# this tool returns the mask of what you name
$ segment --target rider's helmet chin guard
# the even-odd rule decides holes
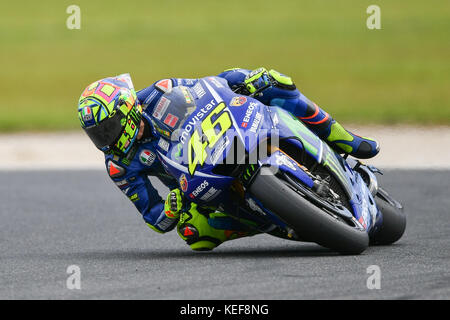
[[[139,131],[142,114],[142,107],[139,102],[129,74],[123,74],[118,76],[103,79],[93,83],[86,88],[79,99],[78,108],[78,115],[82,127],[98,149],[106,153],[111,151],[120,156],[125,156],[130,150],[136,140]]]

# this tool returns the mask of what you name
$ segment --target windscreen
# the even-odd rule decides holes
[[[162,130],[167,131],[171,134],[182,126],[185,121],[196,109],[196,104],[188,88],[181,86],[173,88],[170,92],[164,94],[157,103],[152,114],[154,120],[157,126]]]

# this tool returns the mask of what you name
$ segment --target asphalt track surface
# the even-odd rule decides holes
[[[450,171],[417,171],[395,170],[386,172],[381,178],[382,184],[405,205],[408,221],[406,234],[397,244],[383,247],[371,247],[360,256],[341,256],[317,245],[294,242],[263,235],[231,241],[208,253],[192,252],[174,231],[163,235],[149,229],[131,203],[109,180],[105,171],[92,171],[0,172],[0,299],[450,299]],[[70,290],[66,288],[67,267],[75,264],[81,269],[81,290]],[[381,288],[369,290],[367,286],[367,268],[372,265],[379,266],[381,273]]]

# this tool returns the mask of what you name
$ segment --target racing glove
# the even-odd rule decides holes
[[[274,70],[266,71],[268,70],[262,67],[251,71],[246,77],[244,81],[245,89],[251,94],[259,93],[270,87],[275,87],[288,90],[295,90],[296,87],[291,78],[278,72]]]
[[[184,197],[180,189],[175,189],[170,191],[165,201],[164,208],[164,212],[166,216],[167,217],[171,219],[178,219],[184,205]]]

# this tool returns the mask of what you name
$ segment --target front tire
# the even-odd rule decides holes
[[[375,201],[382,214],[383,221],[381,226],[370,240],[370,245],[389,245],[399,240],[404,234],[406,227],[406,217],[402,205],[391,197],[386,191],[379,187],[378,193],[376,194]]]
[[[250,191],[263,205],[267,209],[275,214],[288,225],[294,229],[301,238],[334,250],[342,254],[360,254],[369,246],[369,236],[365,229],[353,226],[335,217],[313,204],[298,193],[284,181],[272,174],[270,169],[266,167],[262,167],[253,181],[250,187]]]

